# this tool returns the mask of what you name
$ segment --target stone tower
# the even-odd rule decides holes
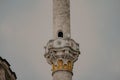
[[[47,61],[52,67],[52,72],[53,80],[72,80],[72,79],[73,71],[72,73],[74,62],[77,61],[78,57],[80,53],[79,48],[79,44],[77,43],[72,39],[71,40],[70,25],[70,0],[53,0],[53,34],[54,38],[51,40],[49,40],[49,41],[45,47],[45,55],[44,55],[47,60]]]

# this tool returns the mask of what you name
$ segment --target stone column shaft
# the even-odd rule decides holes
[[[72,73],[71,73],[67,71],[59,71],[55,72],[55,74],[53,76],[53,80],[72,80]]]
[[[63,32],[63,38],[67,38],[70,37],[70,0],[53,0],[53,30],[54,34],[53,34],[55,39],[58,38],[58,34],[59,32]]]

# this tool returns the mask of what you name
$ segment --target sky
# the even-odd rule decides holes
[[[52,0],[0,0],[0,56],[8,61],[11,65],[11,69],[16,73],[17,79],[18,80],[52,80],[51,70],[51,66],[49,65],[44,57],[44,53],[45,53],[44,47],[49,40],[54,38],[53,37],[53,26],[52,21],[53,17],[52,12]],[[71,36],[76,42],[80,44],[80,48],[81,54],[79,57],[77,62],[75,62],[73,71],[74,75],[73,76],[73,80],[120,80],[120,0],[71,0]]]

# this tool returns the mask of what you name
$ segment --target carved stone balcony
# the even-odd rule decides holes
[[[52,71],[63,70],[65,70],[72,71],[72,67],[74,62],[77,60],[80,53],[79,48],[79,44],[77,43],[72,39],[66,38],[67,39],[63,38],[57,38],[59,39],[51,40],[49,41],[45,47],[45,55],[44,55],[47,60],[47,62],[51,65],[53,65]],[[71,63],[71,67],[70,69],[69,63]]]

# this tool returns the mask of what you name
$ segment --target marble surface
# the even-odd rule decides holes
[[[72,73],[67,71],[58,71],[54,73],[53,76],[53,80],[72,80]]]
[[[59,31],[63,32],[63,36],[64,38],[69,37],[70,37],[70,0],[53,0],[53,26],[54,38],[57,38],[59,36],[57,34],[59,33],[57,32],[61,32]]]

